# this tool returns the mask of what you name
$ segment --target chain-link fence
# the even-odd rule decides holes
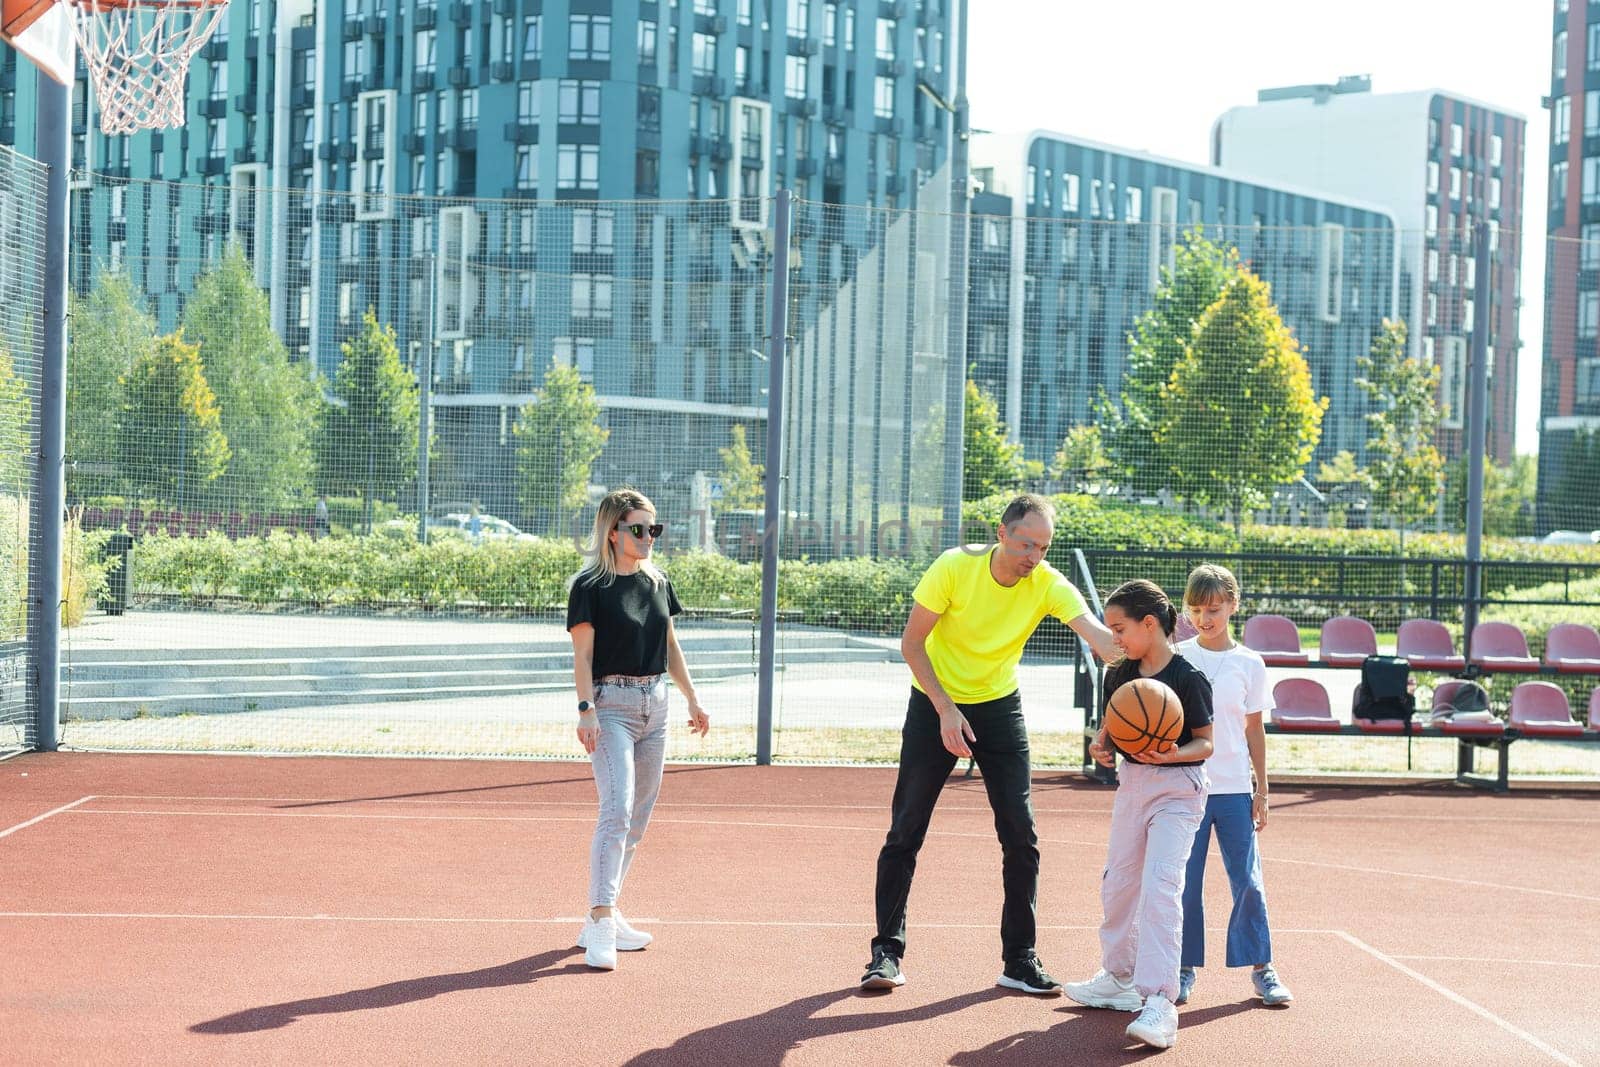
[[[1600,230],[1585,223],[1581,240],[1554,236],[1548,241],[1546,298],[1544,310],[1544,373],[1540,403],[1541,430],[1537,472],[1536,534],[1556,544],[1600,544],[1600,296],[1594,281],[1600,266]]]
[[[38,439],[40,345],[39,326],[42,304],[44,264],[42,229],[45,201],[45,171],[42,165],[8,148],[0,148],[0,753],[31,747],[35,742],[37,715],[33,685],[33,658],[28,646],[29,564],[37,554],[31,539],[30,503]]]
[[[1051,562],[1082,583],[1068,553],[1083,547],[1101,592],[1140,572],[1178,592],[1190,559],[1233,558],[1248,575],[1245,611],[1281,610],[1311,631],[1333,612],[1370,612],[1389,644],[1401,615],[1428,614],[1462,626],[1471,343],[1488,330],[1486,557],[1570,566],[1561,593],[1527,594],[1552,575],[1511,570],[1481,583],[1487,596],[1596,611],[1592,548],[1535,544],[1533,496],[1494,498],[1514,478],[1509,446],[1517,353],[1516,242],[1509,233],[1478,254],[1466,232],[1398,232],[1384,215],[1225,225],[1162,205],[1092,219],[793,205],[787,262],[775,263],[774,199],[674,203],[406,198],[133,182],[84,175],[76,204],[68,498],[111,562],[99,612],[67,631],[66,744],[78,746],[573,755],[571,655],[562,608],[599,495],[626,484],[645,491],[668,529],[658,548],[687,614],[680,622],[687,657],[717,727],[706,741],[679,734],[675,758],[747,759],[755,752],[770,359],[783,358],[782,458],[772,751],[778,759],[893,760],[909,678],[897,646],[917,580],[938,550],[987,537],[1008,496],[1024,488],[1054,494],[1059,518]],[[1040,762],[1076,762],[1081,752],[1069,631],[1047,620],[1021,673]],[[774,271],[788,271],[787,343],[776,353],[767,323]],[[964,502],[961,532],[946,502],[958,482]]]

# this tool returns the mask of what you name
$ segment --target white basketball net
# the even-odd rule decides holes
[[[208,2],[193,0],[127,0],[126,6],[109,6],[98,0],[65,0],[72,11],[73,33],[90,75],[98,107],[101,130],[107,134],[127,134],[139,129],[181,126],[185,120],[185,81],[191,59],[205,45],[228,8],[227,0]]]

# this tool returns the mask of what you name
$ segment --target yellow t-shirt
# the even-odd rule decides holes
[[[1082,595],[1069,580],[1049,564],[1043,562],[1011,588],[1000,585],[990,572],[990,558],[995,547],[965,546],[945,551],[926,572],[913,592],[916,602],[941,616],[924,643],[938,680],[952,699],[959,703],[978,703],[1006,696],[1018,689],[1016,672],[1026,641],[1047,614],[1066,623],[1089,611]]]

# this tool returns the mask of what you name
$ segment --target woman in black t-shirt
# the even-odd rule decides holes
[[[616,908],[617,898],[660,789],[666,745],[667,675],[688,701],[690,729],[704,736],[710,723],[699,703],[671,619],[682,610],[669,581],[651,561],[652,546],[662,531],[652,503],[637,491],[623,489],[607,494],[597,510],[591,559],[572,582],[566,622],[574,646],[574,673],[578,699],[578,737],[591,757],[599,798],[599,816],[591,845],[590,912],[577,941],[592,968],[615,969],[617,951],[643,949],[653,937],[630,926]]]
[[[1209,785],[1203,762],[1212,752],[1211,689],[1204,675],[1175,652],[1171,642],[1178,611],[1155,583],[1139,579],[1119,586],[1106,601],[1104,619],[1125,659],[1108,670],[1105,682],[1106,701],[1123,684],[1139,676],[1161,680],[1177,694],[1185,719],[1177,741],[1132,758],[1124,752],[1112,812],[1108,856],[1101,884],[1104,917],[1100,932],[1103,969],[1088,981],[1066,985],[1066,995],[1087,1006],[1141,1012],[1126,1030],[1127,1036],[1158,1048],[1170,1047],[1176,1040],[1178,978],[1183,917],[1182,902],[1187,857],[1204,812]],[[1104,726],[1089,749],[1097,762],[1111,767],[1115,751]]]

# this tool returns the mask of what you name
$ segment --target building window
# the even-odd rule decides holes
[[[1452,123],[1450,129],[1450,149],[1452,157],[1459,158],[1463,153],[1463,126],[1458,123]]]
[[[880,17],[876,21],[876,57],[885,60],[893,60],[895,56],[895,45],[896,23],[894,19]]]
[[[844,46],[846,50],[855,50],[855,10],[852,6],[844,9]]]
[[[476,129],[478,120],[478,92],[476,88],[467,88],[460,91],[458,110],[458,129]]]
[[[636,195],[653,197],[659,194],[659,153],[651,150],[641,150],[636,153],[636,166],[635,185]]]
[[[1426,325],[1430,327],[1438,326],[1438,299],[1437,294],[1429,293],[1426,296]]]
[[[541,96],[539,84],[535,82],[523,82],[519,84],[518,101],[518,123],[525,125],[536,125],[540,121],[541,107]]]
[[[765,156],[763,141],[763,117],[760,108],[749,105],[741,105],[742,111],[740,118],[740,147],[741,157],[745,159],[763,160]]]
[[[716,5],[716,0],[695,0],[694,5],[694,10],[697,15],[714,16],[717,14]]]
[[[611,45],[611,17],[604,15],[572,15],[570,19],[570,39],[569,58],[575,60],[605,61],[610,59]]]
[[[1600,269],[1600,224],[1591,223],[1582,225],[1580,232],[1581,243],[1579,253],[1579,268],[1585,270]]]
[[[1594,70],[1600,69],[1600,54],[1596,51],[1600,46],[1600,22],[1589,24],[1587,37],[1588,49],[1586,53],[1588,69]]]
[[[640,20],[637,33],[638,63],[654,65],[657,61],[657,51],[658,33],[657,22],[653,20]]]
[[[518,145],[516,151],[516,188],[523,190],[537,189],[538,145]]]
[[[577,318],[611,319],[612,313],[613,276],[601,274],[574,273],[572,277],[571,294],[571,316]]]
[[[743,88],[749,82],[749,63],[751,49],[747,46],[741,45],[736,47],[735,54],[735,63],[734,78],[736,87]]]
[[[1567,32],[1563,30],[1555,35],[1553,55],[1553,78],[1558,79],[1565,78],[1567,73],[1567,47],[1568,37]]]
[[[807,57],[790,55],[785,58],[785,77],[786,97],[793,99],[805,99],[807,95],[808,74],[809,66]]]
[[[889,76],[880,75],[875,77],[874,84],[874,113],[877,118],[893,118],[895,109],[896,78]]]
[[[1564,160],[1552,165],[1550,175],[1550,187],[1549,194],[1550,206],[1552,210],[1560,210],[1564,206],[1568,193],[1568,162]]]
[[[1570,111],[1570,98],[1564,95],[1556,98],[1553,102],[1551,124],[1552,144],[1558,146],[1568,143],[1570,135],[1571,118]]]
[[[427,114],[429,97],[425,94],[417,94],[413,100],[413,131],[418,134],[424,134],[427,129]],[[313,148],[312,125],[308,114],[304,120],[304,134],[303,141],[306,148]],[[297,118],[296,125],[300,124],[302,120]]]
[[[1449,195],[1451,200],[1458,201],[1462,198],[1462,172],[1460,167],[1452,166],[1449,173]]]
[[[717,61],[717,39],[715,35],[696,32],[692,37],[692,71],[695,76],[711,76],[716,73]]]
[[[838,37],[837,31],[838,7],[837,3],[825,3],[823,10],[823,37],[825,46],[831,47],[836,46]]]
[[[1063,187],[1061,203],[1061,208],[1064,213],[1075,214],[1079,211],[1079,178],[1077,174],[1071,173],[1063,173],[1062,178]]]
[[[640,86],[638,94],[638,125],[641,130],[659,131],[661,127],[661,92],[658,86]]]
[[[1586,157],[1583,162],[1581,194],[1583,204],[1600,203],[1600,157]],[[1565,168],[1567,162],[1563,161],[1559,166]]]
[[[594,190],[598,188],[598,145],[570,145],[558,145],[558,189],[569,190]]]
[[[558,121],[564,124],[599,125],[600,81],[562,79],[558,85]]]
[[[1430,284],[1437,283],[1439,276],[1440,255],[1437,249],[1428,249],[1426,255],[1426,264],[1425,275],[1426,281]]]
[[[737,13],[737,20],[740,25],[748,25],[752,24],[753,16],[753,0],[738,0]]]
[[[1600,335],[1600,292],[1586,291],[1578,293],[1578,316],[1577,331],[1580,338],[1590,339]]]
[[[578,209],[573,212],[572,252],[579,253],[614,254],[615,211],[607,209]]]
[[[807,36],[810,4],[809,0],[788,0],[787,7],[787,31],[789,36],[802,37]]]
[[[1492,177],[1488,179],[1488,205],[1491,210],[1498,210],[1501,205],[1501,195],[1502,183],[1500,178],[1496,177]]]
[[[523,36],[522,57],[524,61],[538,61],[541,56],[541,15],[529,15],[523,19]]]
[[[1438,193],[1439,187],[1440,167],[1437,161],[1430,160],[1427,164],[1427,177],[1426,192],[1430,194]]]
[[[1126,222],[1140,222],[1142,217],[1142,189],[1135,187],[1130,187],[1125,190],[1125,203],[1123,219]]]
[[[1438,232],[1438,206],[1431,204],[1425,205],[1425,219],[1424,230],[1426,236],[1431,237],[1436,236]]]

